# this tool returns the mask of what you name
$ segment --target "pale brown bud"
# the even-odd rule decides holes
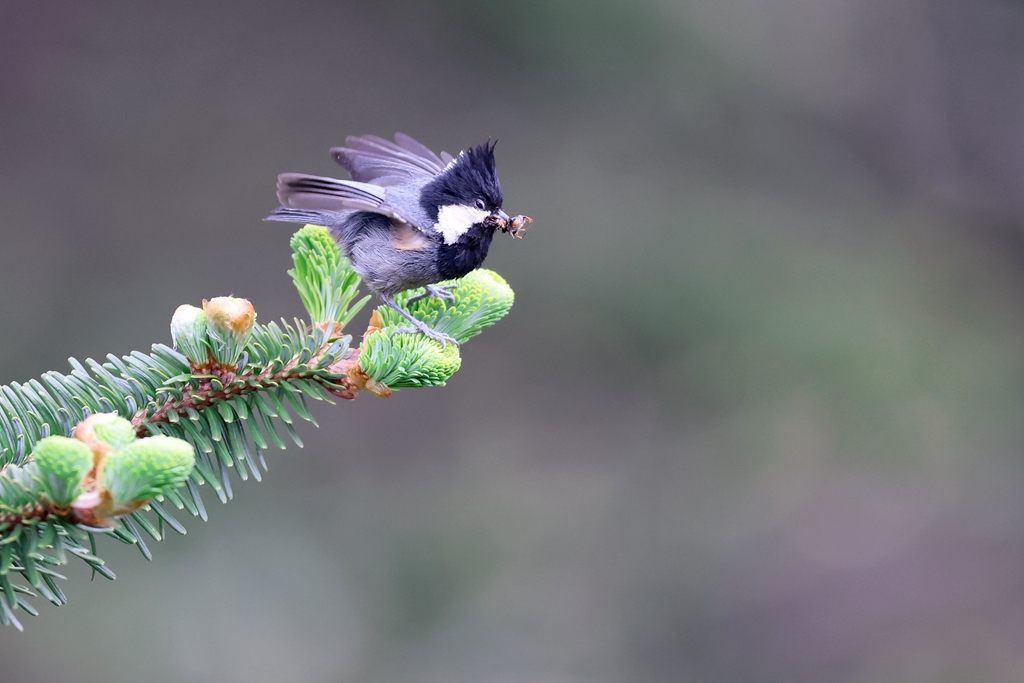
[[[248,300],[231,297],[216,297],[208,301],[203,300],[203,310],[205,314],[209,331],[222,335],[230,335],[238,339],[246,339],[255,322],[256,314],[254,307]]]

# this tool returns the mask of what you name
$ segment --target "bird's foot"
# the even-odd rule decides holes
[[[404,327],[398,328],[391,334],[392,338],[398,334],[420,333],[433,340],[441,342],[443,349],[449,342],[458,347],[458,342],[451,336],[435,330],[400,306],[398,306],[390,296],[381,296],[386,305],[394,310],[411,323],[412,327]],[[436,287],[434,288],[445,292],[450,296],[454,296],[444,288],[447,286]]]
[[[425,292],[421,294],[411,297],[406,301],[407,305],[424,298],[432,297],[447,301],[454,301],[455,296],[450,290],[458,286],[457,283],[443,285],[437,285],[429,284],[425,286]]]
[[[440,342],[443,349],[449,342],[458,347],[458,342],[451,336],[433,329],[421,321],[416,320],[413,327],[401,327],[394,330],[392,337],[399,334],[410,334],[421,333],[429,338]]]

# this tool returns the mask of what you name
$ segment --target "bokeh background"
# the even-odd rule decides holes
[[[315,408],[322,429],[302,428],[306,449],[271,452],[265,482],[241,484],[226,507],[208,495],[211,519],[156,547],[153,563],[113,541],[101,549],[120,578],[90,583],[84,566],[69,566],[69,604],[0,634],[0,677],[5,683],[143,681],[545,683],[1009,681],[1024,677],[1024,4],[1007,0],[884,2],[869,0],[380,0],[376,2],[97,2],[3,0],[0,14],[0,382],[22,381],[65,366],[67,355],[98,358],[169,341],[168,320],[178,304],[231,293],[251,299],[263,321],[302,313],[287,275],[289,226],[265,222],[278,172],[338,173],[326,151],[349,134],[404,132],[450,152],[495,136],[507,210],[536,218],[525,241],[498,238],[488,261],[518,292],[512,315],[463,349],[463,369],[444,387]]]

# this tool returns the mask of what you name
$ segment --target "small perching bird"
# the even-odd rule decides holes
[[[430,327],[396,304],[393,297],[402,291],[425,286],[425,295],[454,300],[450,285],[436,286],[437,282],[462,277],[483,264],[496,229],[520,238],[531,218],[524,216],[509,217],[502,209],[503,197],[496,171],[493,144],[486,144],[464,150],[455,158],[443,151],[439,156],[409,136],[397,132],[394,143],[375,136],[346,137],[347,147],[331,148],[331,156],[350,173],[352,181],[287,172],[279,176],[277,193],[281,204],[267,219],[327,226],[365,285],[413,325],[401,328],[395,334],[419,332],[443,343],[456,343],[453,338]]]

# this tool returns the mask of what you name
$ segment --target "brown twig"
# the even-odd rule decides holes
[[[335,362],[323,372],[292,372],[299,364],[299,355],[293,356],[277,373],[271,373],[269,368],[260,372],[235,373],[235,368],[222,367],[213,360],[189,368],[194,375],[204,376],[197,386],[188,385],[182,388],[182,399],[169,399],[150,413],[145,410],[139,410],[131,420],[138,436],[143,437],[149,434],[148,425],[170,422],[169,414],[185,416],[190,408],[200,410],[208,407],[214,403],[268,389],[284,382],[307,380],[315,382],[329,393],[345,400],[353,400],[359,391],[366,391],[380,397],[388,397],[391,393],[390,389],[373,381],[363,372],[358,363],[359,350],[355,349],[349,358]],[[322,346],[313,353],[307,364],[313,364],[320,360],[341,334],[340,327],[336,327]],[[379,315],[374,311],[365,335],[380,328]],[[215,390],[211,378],[216,378],[221,387]]]

